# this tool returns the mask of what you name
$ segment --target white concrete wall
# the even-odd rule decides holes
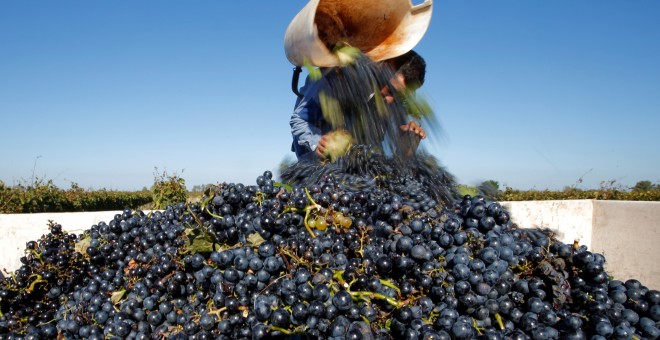
[[[553,201],[535,201],[503,202],[501,203],[510,213],[513,222],[524,228],[538,227],[551,229],[556,233],[556,237],[562,242],[572,244],[576,239],[581,244],[591,248],[593,225],[593,200],[567,200],[563,201],[555,200]]]
[[[646,285],[655,289],[660,289],[660,202],[605,201],[595,201],[593,214],[594,218],[592,241],[592,248],[597,252],[604,254],[608,262],[606,267],[615,278],[636,278]]]
[[[502,205],[508,209],[514,222],[524,228],[537,227],[548,228],[556,232],[559,240],[565,243],[572,243],[577,239],[581,245],[586,245],[591,251],[605,255],[607,261],[606,266],[608,273],[616,279],[624,281],[632,278],[640,280],[646,286],[655,289],[660,289],[660,202],[614,201],[592,200],[569,200],[567,201],[549,201],[503,202]]]
[[[633,278],[654,289],[660,289],[660,202],[598,201],[590,200],[503,202],[502,205],[510,211],[513,221],[521,227],[539,227],[552,229],[563,243],[571,243],[578,239],[580,244],[588,246],[591,251],[605,254],[607,261],[606,269],[616,279],[625,280]],[[42,235],[48,232],[48,221],[52,220],[62,225],[65,231],[78,233],[101,221],[109,222],[121,211],[103,212],[18,214],[0,214],[0,269],[15,270],[20,266],[20,257],[24,255],[25,243],[31,240],[36,240]]]
[[[21,266],[20,259],[24,254],[25,247],[27,242],[33,240],[37,240],[43,235],[49,233],[48,224],[50,219],[62,225],[64,230],[71,233],[81,233],[101,221],[109,222],[114,218],[115,214],[121,214],[123,211],[106,211],[101,212],[61,213],[10,214],[0,214],[0,262],[0,270],[12,271],[17,269]]]

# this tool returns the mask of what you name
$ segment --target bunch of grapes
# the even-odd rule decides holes
[[[313,182],[289,188],[276,184],[268,171],[256,179],[256,185],[222,184],[207,192],[201,203],[172,205],[151,214],[127,209],[107,223],[101,222],[78,236],[63,232],[61,226],[52,223],[50,233],[28,244],[22,266],[0,282],[0,339],[160,339],[264,339],[276,337],[310,339],[656,339],[660,334],[660,292],[646,287],[636,280],[617,281],[605,272],[605,257],[578,245],[560,243],[549,230],[520,229],[511,222],[509,213],[498,203],[479,196],[437,201],[433,190],[426,190],[423,172],[381,177],[378,184],[355,188],[345,183],[347,177],[328,173]]]

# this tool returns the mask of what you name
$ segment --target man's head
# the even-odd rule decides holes
[[[422,86],[425,80],[426,64],[424,59],[419,54],[412,50],[402,55],[388,60],[387,63],[394,69],[396,73],[402,76],[407,87],[412,89],[416,89]]]
[[[415,90],[423,85],[425,78],[425,74],[426,64],[423,58],[418,54],[411,50],[405,54],[386,61],[384,62],[396,72],[390,82],[396,91],[402,91],[406,89]],[[386,103],[390,104],[394,101],[394,97],[387,85],[381,89],[381,93],[384,97]]]

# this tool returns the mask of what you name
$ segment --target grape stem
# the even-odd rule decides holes
[[[215,218],[223,219],[223,217],[219,215],[217,215],[211,212],[210,209],[207,208],[207,204],[215,197],[213,196],[209,196],[206,200],[202,202],[202,211],[207,213],[211,216]]]
[[[204,228],[204,225],[199,219],[196,215],[191,209],[192,208],[188,207],[188,211],[200,227],[200,228]]]
[[[501,315],[498,313],[496,313],[495,316],[495,318],[500,328],[500,330],[504,330],[505,328]]]
[[[218,309],[213,311],[208,311],[207,314],[211,314],[215,315],[219,318],[221,318],[220,314],[228,309],[226,308],[228,307],[222,307]]]
[[[44,265],[44,262],[41,257],[39,253],[35,250],[31,250],[30,252],[34,257],[35,258],[39,261],[41,265]]]
[[[347,288],[347,284],[343,278],[342,278],[344,271],[345,270],[339,270],[341,271],[337,271],[333,274],[333,278],[337,280],[340,284],[346,288]]]
[[[253,201],[257,202],[258,206],[262,206],[264,200],[266,196],[266,194],[260,191],[255,194],[256,195],[252,198],[253,200]]]
[[[297,327],[292,330],[290,330],[275,326],[271,326],[270,329],[270,330],[274,331],[278,331],[286,335],[291,335],[303,332],[303,330],[304,330],[302,326]]]
[[[402,307],[402,304],[397,301],[393,298],[387,296],[380,293],[376,293],[368,291],[358,291],[354,292],[346,290],[352,297],[356,299],[360,299],[368,302],[371,299],[378,299],[383,300],[389,304],[397,308]]]
[[[262,293],[267,290],[270,286],[274,284],[281,279],[286,277],[290,275],[289,274],[286,274],[282,275],[270,283],[266,286],[264,288],[260,293],[260,294],[264,294]]]
[[[305,209],[306,213],[305,212],[304,224],[307,231],[308,231],[312,238],[316,237],[314,233],[311,229],[308,223],[308,220],[312,210],[316,210],[321,209],[321,206],[315,202],[315,201],[311,196],[309,192],[308,188],[305,188],[305,192],[310,203]]]
[[[476,330],[479,335],[483,335],[483,328],[478,326],[475,318],[472,318],[472,327]]]
[[[401,293],[400,289],[392,282],[388,280],[384,279],[380,279],[381,284],[394,290],[399,294]]]
[[[286,248],[281,248],[280,250],[281,254],[282,254],[286,255],[281,257],[285,260],[287,256],[291,259],[296,261],[298,266],[299,265],[309,266],[309,264],[302,258],[296,255],[295,251],[294,250],[290,250]],[[287,263],[288,265],[288,260]]]
[[[367,236],[368,229],[362,228],[360,228],[361,234],[360,238],[359,236],[360,245],[360,249],[355,252],[358,253],[362,256],[360,257],[364,257],[364,241]]]
[[[29,287],[26,290],[27,293],[31,293],[35,288],[37,283],[43,282],[47,282],[47,280],[43,280],[41,275],[35,274],[37,277],[37,279],[31,283]]]
[[[350,287],[353,282],[348,283],[342,278],[344,271],[337,271],[333,274],[333,278],[339,282],[345,289],[354,299],[359,300],[369,301],[372,299],[378,299],[386,301],[389,304],[397,308],[401,308],[404,304],[399,302],[395,299],[384,294],[367,291],[350,291]],[[381,283],[386,286],[393,289],[398,292],[400,292],[399,288],[390,281],[381,279]]]

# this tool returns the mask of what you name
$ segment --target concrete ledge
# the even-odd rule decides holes
[[[581,245],[585,245],[591,249],[593,229],[593,200],[567,200],[565,201],[535,201],[501,202],[502,206],[506,208],[510,213],[513,222],[524,228],[530,228],[534,227],[551,229],[555,232],[558,239],[565,243],[572,243],[577,239]]]
[[[24,254],[25,247],[27,242],[33,240],[37,240],[43,235],[49,232],[48,226],[49,220],[61,224],[64,230],[71,233],[81,233],[89,228],[93,225],[103,221],[108,222],[112,220],[116,214],[120,214],[124,211],[106,211],[100,212],[60,213],[11,214],[0,214],[0,233],[2,237],[0,240],[0,269],[8,271],[12,271],[17,269],[21,266],[20,259]]]
[[[617,280],[637,279],[649,288],[660,289],[660,222],[660,202],[581,200],[569,200],[567,201],[543,201],[503,202],[502,205],[510,211],[513,222],[524,228],[538,227],[552,229],[557,235],[558,239],[565,243],[572,243],[577,239],[581,245],[585,245],[592,251],[606,256],[606,271]]]
[[[660,289],[660,202],[610,201],[594,201],[592,243],[593,250],[604,254],[608,262],[606,269],[610,270],[615,278],[637,278],[644,284],[655,289]]]
[[[566,201],[543,201],[503,202],[502,204],[511,214],[512,220],[523,228],[539,227],[552,229],[563,243],[572,243],[575,239],[592,251],[604,254],[607,260],[606,269],[615,279],[624,280],[634,278],[640,280],[643,284],[654,289],[660,289],[660,214],[660,202],[603,201],[593,200],[570,200]],[[79,233],[102,221],[108,222],[123,211],[108,211],[104,212],[17,214],[0,214],[0,232],[3,236],[0,240],[0,268],[12,271],[20,267],[20,257],[24,255],[25,243],[31,240],[36,240],[42,235],[48,232],[48,221],[52,220],[62,225],[65,231]]]

